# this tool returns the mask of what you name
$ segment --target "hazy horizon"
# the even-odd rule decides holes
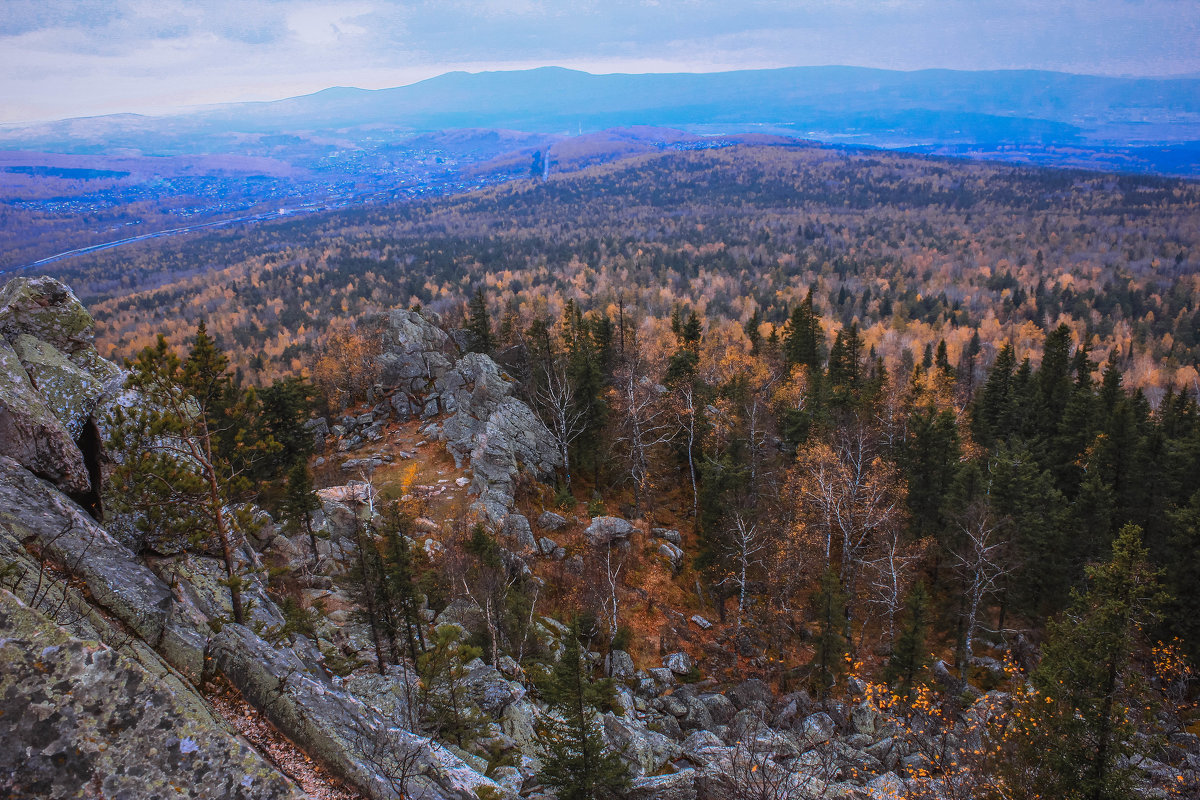
[[[1179,77],[1200,74],[1200,9],[1185,0],[1070,0],[1050,6],[1030,0],[893,0],[883,3],[866,0],[755,0],[734,8],[709,0],[682,3],[503,0],[448,2],[221,0],[188,3],[181,0],[9,0],[0,6],[0,89],[6,99],[0,122],[18,123],[117,113],[161,114],[204,105],[282,99],[340,86],[375,89],[407,85],[449,72],[503,71],[555,66],[594,73],[705,73],[747,69],[838,65],[898,70],[947,69],[968,71],[1023,69],[1124,77]]]

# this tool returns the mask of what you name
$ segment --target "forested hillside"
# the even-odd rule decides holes
[[[89,297],[102,324],[102,351],[131,354],[161,329],[179,339],[203,316],[228,343],[248,379],[304,369],[322,331],[334,321],[390,306],[416,303],[452,313],[475,286],[484,286],[497,316],[511,308],[526,326],[536,317],[558,318],[567,299],[612,317],[623,304],[632,324],[666,319],[680,302],[709,318],[745,324],[754,319],[767,339],[812,287],[826,338],[856,320],[866,347],[894,366],[908,349],[916,359],[945,340],[950,361],[957,366],[977,332],[982,350],[977,365],[990,364],[1004,339],[1036,361],[1045,333],[1064,322],[1102,358],[1114,350],[1130,385],[1156,389],[1195,384],[1200,328],[1195,297],[1200,193],[1195,183],[1081,172],[1026,169],[797,146],[740,146],[726,149],[644,156],[583,172],[449,199],[333,214],[90,257],[51,270]]]
[[[245,517],[257,506],[287,520],[294,542],[262,546],[294,571],[270,586],[296,633],[352,606],[371,635],[326,662],[386,670],[412,663],[456,691],[464,659],[523,666],[543,700],[564,710],[539,780],[566,793],[573,784],[571,740],[586,751],[592,708],[616,702],[579,675],[578,639],[619,679],[665,657],[661,684],[706,682],[665,692],[648,674],[622,714],[673,738],[708,731],[734,751],[750,736],[747,774],[821,775],[821,793],[767,787],[709,797],[828,797],[827,788],[894,772],[906,798],[1127,797],[1132,790],[1188,798],[1200,790],[1192,667],[1200,651],[1200,447],[1197,364],[1200,353],[1200,187],[1193,183],[789,146],[738,146],[718,150],[666,153],[448,199],[341,213],[105,256],[56,270],[91,300],[102,355],[137,355],[130,387],[179,399],[197,430],[213,430],[209,469]],[[343,482],[347,473],[364,479],[369,506],[348,517],[358,563],[326,575],[315,566],[338,558],[312,531],[313,488]],[[822,755],[809,738],[795,748],[768,726],[787,727],[776,693],[865,738]],[[154,509],[156,461],[114,464],[106,502],[121,515]],[[439,710],[437,736],[479,753],[483,724],[457,707]],[[530,643],[536,612],[575,622],[560,660]],[[114,442],[154,451],[156,420],[116,415]],[[738,708],[707,690],[752,677],[769,689],[759,705],[732,692]],[[239,623],[241,579],[227,544],[224,579]],[[595,785],[622,785],[615,758],[586,767]],[[436,614],[463,629],[462,649],[423,623]],[[902,756],[873,751],[882,739],[912,744]],[[444,441],[455,466],[429,455],[434,440]],[[859,725],[861,708],[892,721]],[[181,362],[167,342],[191,350]],[[451,479],[468,462],[474,477]]]

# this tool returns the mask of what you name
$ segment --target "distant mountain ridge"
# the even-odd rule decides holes
[[[76,119],[0,131],[0,141],[40,148],[111,136],[124,147],[185,138],[291,131],[396,131],[421,132],[458,128],[501,128],[543,133],[571,133],[641,125],[682,128],[713,127],[725,132],[752,129],[884,146],[987,143],[1028,144],[1158,145],[1200,140],[1200,78],[1116,78],[1038,71],[978,71],[926,70],[913,72],[834,66],[704,73],[638,74],[593,74],[556,67],[479,73],[452,72],[406,86],[375,90],[339,87],[277,101],[222,105],[166,117],[111,116]]]

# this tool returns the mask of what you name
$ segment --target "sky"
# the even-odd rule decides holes
[[[1044,69],[1091,74],[1155,76],[1200,73],[1200,0],[430,0],[411,2],[385,0],[0,0],[0,122],[11,123],[120,112],[159,113],[202,104],[284,98],[335,86],[378,88],[403,85],[452,70],[483,71],[555,65],[595,72],[704,72],[734,69],[838,64],[896,69]]]

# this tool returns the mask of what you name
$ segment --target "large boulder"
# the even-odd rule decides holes
[[[610,749],[621,754],[622,758],[635,770],[636,774],[649,775],[657,773],[669,762],[681,757],[682,751],[680,745],[661,733],[621,720],[609,711],[603,717],[603,736]]]
[[[40,340],[51,344],[65,353],[74,354],[94,347],[94,320],[69,287],[49,276],[15,277],[0,290],[0,335],[9,340],[20,334],[28,334]]]
[[[78,506],[47,483],[39,479],[11,459],[0,456],[0,530],[20,542],[34,542],[48,559],[82,580],[95,602],[126,624],[143,640],[156,644],[166,631],[173,604],[171,590],[150,569],[138,562],[131,551],[112,537]]]
[[[695,771],[690,769],[670,774],[638,778],[631,782],[627,797],[631,800],[696,800],[697,794]]]
[[[596,547],[608,545],[628,539],[637,529],[628,521],[619,517],[601,516],[594,518],[584,532],[589,543]]]
[[[134,661],[101,644],[76,638],[8,593],[0,589],[0,716],[0,795],[54,800],[81,797],[172,797],[253,800],[301,798],[301,793],[279,772],[229,730],[225,722],[210,715],[201,703],[189,703],[175,688]]]

